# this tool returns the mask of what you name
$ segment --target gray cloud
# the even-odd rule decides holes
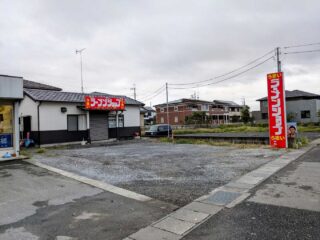
[[[0,74],[21,75],[28,79],[56,85],[70,91],[80,90],[79,56],[75,54],[75,49],[85,47],[83,55],[84,65],[85,89],[89,91],[97,90],[121,94],[131,94],[129,88],[136,82],[138,96],[148,95],[166,82],[173,83],[189,82],[206,79],[234,69],[278,46],[283,46],[320,41],[320,33],[317,29],[320,19],[318,12],[320,3],[314,0],[304,2],[298,1],[189,1],[131,1],[127,0],[109,1],[86,1],[82,0],[56,1],[51,0],[43,1],[37,0],[21,1],[0,0]],[[258,68],[227,82],[199,89],[200,97],[208,100],[219,99],[231,99],[239,102],[243,96],[248,99],[247,103],[257,108],[256,99],[266,94],[265,77],[266,73],[275,71],[276,63],[272,60]],[[282,55],[288,89],[298,89],[320,93],[319,78],[319,52],[314,54]],[[170,90],[170,100],[190,96],[195,90]],[[165,100],[165,96],[161,93],[158,97],[148,100],[155,104]]]

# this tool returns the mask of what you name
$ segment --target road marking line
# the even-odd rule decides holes
[[[92,179],[82,176],[63,170],[43,164],[37,161],[33,160],[24,160],[24,161],[34,165],[45,169],[59,174],[64,176],[78,181],[87,184],[104,190],[110,192],[129,198],[139,201],[144,202],[148,201],[153,200],[152,198],[141,194],[137,193],[121,188],[115,186],[107,183]]]

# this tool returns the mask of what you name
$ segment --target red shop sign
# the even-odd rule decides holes
[[[270,146],[278,148],[286,148],[287,146],[286,116],[285,95],[285,90],[283,78],[283,72],[278,72],[276,73],[272,73],[267,75],[268,95],[268,103],[269,125],[269,130]]]
[[[107,97],[101,97],[85,96],[85,109],[92,110],[124,110],[125,108],[125,100],[124,98],[120,98],[112,97],[113,98]]]

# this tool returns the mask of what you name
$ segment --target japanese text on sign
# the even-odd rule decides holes
[[[124,98],[115,98],[103,97],[99,97],[85,96],[85,107],[86,109],[97,110],[124,110],[125,108],[125,102]]]
[[[283,72],[279,72],[277,73],[267,74],[268,88],[268,101],[269,123],[269,129],[270,145],[274,147],[281,148],[286,148],[287,146],[286,128],[285,98],[283,78]]]

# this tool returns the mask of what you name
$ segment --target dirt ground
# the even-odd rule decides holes
[[[148,140],[135,140],[128,142],[106,146],[91,147],[87,148],[57,149],[47,150],[42,154],[38,154],[32,157],[45,164],[105,182],[137,192],[154,198],[160,200],[182,206],[188,203],[196,198],[209,192],[213,189],[224,184],[276,158],[285,152],[265,148],[241,149],[234,147],[219,147],[203,145],[179,144],[160,143]]]

